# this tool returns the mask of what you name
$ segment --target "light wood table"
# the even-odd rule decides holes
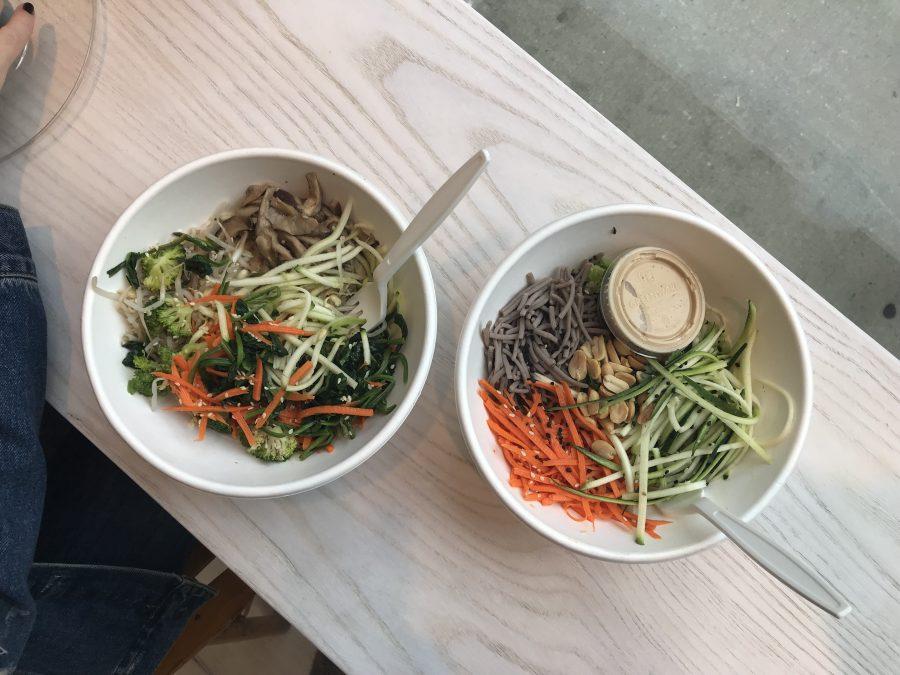
[[[279,0],[268,3],[162,0],[119,0],[106,5],[98,47],[84,90],[52,137],[0,168],[0,200],[19,206],[28,224],[50,325],[49,400],[253,588],[348,672],[585,672],[890,671],[900,665],[900,452],[900,364],[615,127],[459,0]],[[857,609],[839,622],[799,601],[727,542],[690,559],[649,566],[605,564],[570,553],[542,539],[510,514],[472,467],[458,429],[451,383],[456,338],[467,309],[490,271],[524,236],[565,213],[615,202],[653,203],[693,212],[736,235],[761,257],[784,285],[800,312],[813,354],[816,382],[814,420],[798,469],[756,523],[832,578]],[[192,491],[152,470],[111,430],[94,399],[83,364],[79,325],[82,295],[91,259],[117,216],[149,183],[190,159],[227,148],[256,145],[300,148],[335,158],[369,177],[410,215],[444,177],[477,148],[491,146],[494,160],[485,176],[426,248],[438,290],[440,323],[436,356],[424,395],[396,439],[355,473],[313,493],[273,501],[237,501]]]

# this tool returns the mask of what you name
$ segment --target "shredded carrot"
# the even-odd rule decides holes
[[[482,379],[479,392],[487,414],[487,423],[510,469],[509,485],[518,489],[526,501],[536,502],[546,506],[559,505],[569,517],[576,521],[594,524],[596,520],[609,520],[633,527],[637,517],[619,505],[590,500],[557,487],[563,485],[578,488],[588,480],[611,475],[610,469],[595,462],[576,450],[574,446],[585,447],[599,439],[608,440],[604,431],[578,408],[563,408],[575,404],[574,393],[566,384],[530,383],[531,393],[517,398],[506,392],[501,392]],[[620,478],[587,492],[592,495],[620,497],[625,490],[624,479]],[[647,520],[647,535],[658,538],[655,528],[666,522]],[[298,419],[314,408],[292,412],[292,419]]]
[[[209,419],[209,417],[205,415],[200,418],[198,435],[196,440],[200,441],[204,440]]]
[[[313,366],[311,361],[307,361],[297,368],[291,375],[288,381],[289,386],[295,385],[312,370]]]
[[[221,406],[199,405],[174,405],[161,408],[164,410],[183,412],[207,413],[216,412],[226,412],[243,411],[251,409],[251,406]]]
[[[209,399],[213,402],[220,402],[226,399],[246,394],[247,390],[245,388],[237,387],[225,391],[218,394]]]
[[[256,370],[255,370],[252,400],[256,401],[260,400],[262,391],[264,374],[262,358],[257,357]]]
[[[189,369],[187,362],[184,356],[180,354],[175,354],[172,359],[172,365],[177,367],[181,371],[186,373]]]
[[[197,351],[191,358],[191,359],[187,361],[188,373],[189,373],[195,369],[196,365],[203,354],[201,351]]]
[[[252,332],[246,331],[242,329],[242,331],[251,336],[260,342],[269,346],[273,345],[272,341],[264,337],[258,332]]]
[[[261,415],[255,420],[255,426],[257,429],[262,428],[274,410],[277,408],[285,394],[286,390],[281,387],[266,407]]]
[[[284,398],[286,393],[286,386],[278,390],[264,410],[262,414],[258,417],[254,426],[258,429],[262,427]],[[307,361],[295,370],[290,377],[288,381],[288,386],[294,385],[313,368],[312,361]]]
[[[205,372],[221,377],[228,377],[228,373],[224,371],[215,368],[207,367]]]
[[[218,301],[224,303],[232,303],[241,299],[240,296],[234,295],[226,295],[215,293],[211,293],[192,301],[191,304],[200,304],[214,302]]]
[[[189,383],[180,376],[170,373],[166,373],[162,371],[158,371],[153,373],[154,376],[168,381],[177,387],[182,387],[195,394],[205,399],[208,395],[203,390],[196,386]]]
[[[367,384],[372,388],[380,388],[384,386],[384,382],[372,381],[367,381]]]
[[[273,322],[265,322],[254,324],[245,324],[241,330],[251,333],[262,332],[286,334],[300,336],[310,336],[315,334],[314,332]]]
[[[350,406],[332,405],[325,405],[321,406],[315,406],[298,410],[292,415],[296,419],[302,419],[306,417],[317,415],[328,414],[347,415],[354,416],[369,417],[374,414],[374,409],[368,408],[358,408]]]
[[[250,428],[244,416],[241,412],[232,412],[232,416],[237,423],[240,429],[243,433],[246,439],[251,445],[255,444],[256,440],[253,432]]]
[[[329,453],[335,452],[334,451],[334,445],[329,443],[326,447],[325,450]]]

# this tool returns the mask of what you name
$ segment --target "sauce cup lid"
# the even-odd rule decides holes
[[[683,260],[671,251],[658,247],[646,246],[628,250],[615,259],[604,277],[600,292],[601,307],[608,327],[613,334],[637,353],[647,356],[660,357],[688,346],[700,333],[705,315],[705,300],[702,286],[697,276]]]

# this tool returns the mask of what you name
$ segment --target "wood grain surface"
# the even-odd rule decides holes
[[[19,206],[28,225],[50,324],[49,400],[263,597],[348,672],[868,672],[895,672],[900,662],[900,453],[900,363],[460,0],[277,0],[268,3],[204,0],[118,0],[105,4],[98,43],[87,80],[64,124],[28,152],[0,166],[0,200]],[[471,466],[457,423],[451,380],[457,336],[468,307],[496,263],[529,233],[567,212],[618,202],[653,203],[693,212],[735,234],[766,262],[797,304],[812,351],[816,380],[814,420],[798,469],[756,523],[835,581],[857,609],[845,620],[834,621],[785,590],[728,543],[686,560],[648,566],[609,565],[572,554],[542,539],[509,513]],[[352,475],[312,493],[276,501],[237,501],[191,491],[151,469],[121,441],[102,416],[87,379],[80,342],[81,299],[91,259],[118,215],[148,184],[186,161],[226,148],[263,145],[300,148],[337,159],[372,179],[409,215],[441,180],[477,148],[490,146],[494,160],[487,173],[426,248],[438,291],[440,325],[434,365],[418,406],[393,442]]]

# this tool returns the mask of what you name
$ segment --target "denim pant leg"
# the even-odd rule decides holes
[[[5,351],[0,361],[0,672],[14,667],[34,620],[34,604],[28,590],[27,578],[32,560],[40,521],[45,482],[45,464],[38,438],[38,428],[43,405],[46,361],[46,324],[33,263],[24,230],[16,210],[0,205],[0,343]]]
[[[48,675],[77,673],[81,675],[134,674],[150,674],[179,635],[186,621],[213,593],[208,587],[176,574],[134,569],[99,566],[47,564],[38,563],[32,566],[29,581],[31,592],[37,606],[36,619],[16,673]]]

